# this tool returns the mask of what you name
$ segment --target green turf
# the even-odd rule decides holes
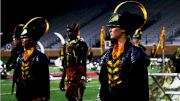
[[[89,82],[86,84],[86,88],[84,96],[84,101],[88,100],[89,101],[95,101],[96,98],[99,91],[99,84],[98,77],[93,77],[91,82]],[[7,79],[9,80],[1,80],[1,94],[0,92],[1,96],[0,97],[1,97],[1,101],[16,101],[15,95],[11,95],[11,89],[12,83],[12,79]],[[51,98],[50,101],[67,101],[67,99],[65,97],[65,92],[60,91],[59,88],[59,84],[60,80],[53,80],[52,82],[51,80],[50,87],[51,85],[50,98]],[[154,73],[159,72],[159,67],[154,67],[154,69],[151,69],[149,66],[148,70],[149,72]],[[58,72],[59,69],[57,68],[50,68],[51,73],[54,72]],[[149,78],[149,83],[153,82],[151,78]],[[13,73],[12,71],[11,73]]]
[[[0,59],[4,62],[2,63],[6,63],[8,61],[9,57],[1,57]]]
[[[86,84],[86,88],[84,96],[84,100],[89,100],[93,101],[94,98],[95,100],[99,91],[99,82],[97,77],[93,77],[91,82],[89,82]],[[6,79],[8,80],[1,80],[1,91],[0,95],[1,101],[16,101],[15,94],[13,95],[11,95],[11,91],[12,81],[11,79]],[[51,89],[50,93],[50,97],[51,97],[50,101],[67,101],[65,97],[65,92],[60,91],[59,88],[59,82],[61,81],[57,80],[53,80],[55,81],[51,81],[51,82],[50,86],[51,85],[50,89]]]
[[[49,72],[51,73],[55,73],[62,72],[62,70],[61,70],[57,67],[53,66],[55,65],[50,65]],[[88,69],[87,72],[95,72],[95,70],[92,70]],[[7,73],[9,74],[13,74],[14,70],[12,70]]]
[[[95,101],[96,98],[99,91],[99,84],[98,77],[93,77],[91,82],[89,82],[87,83],[83,101]],[[0,98],[0,101],[16,101],[15,95],[16,94],[12,95],[11,95],[12,79],[9,79],[5,80],[1,80]],[[50,97],[50,101],[67,101],[67,99],[65,97],[65,92],[60,91],[59,88],[59,82],[61,81],[57,80],[53,80],[55,81],[51,81]],[[60,69],[51,64],[50,63],[50,67],[49,69],[50,73],[55,73],[60,72]],[[160,71],[160,68],[158,67],[152,67],[154,68],[148,67],[148,72],[152,73],[156,73]],[[151,84],[153,81],[151,77],[149,77],[149,83]],[[8,61],[6,60],[9,58],[5,57],[1,59],[4,61]],[[7,73],[12,74],[13,74],[13,70]],[[89,72],[93,71],[95,70],[86,70]],[[14,93],[15,93],[15,89],[14,88]]]
[[[159,73],[160,71],[160,67],[156,66],[154,67],[148,67],[148,72],[151,73]],[[151,76],[148,76],[148,78],[149,84],[153,84],[154,82],[154,81]]]
[[[51,73],[55,73],[63,71],[59,69],[59,68],[52,65],[51,65],[49,69],[50,74]]]
[[[148,72],[151,73],[159,73],[160,71],[160,66],[155,66],[153,67],[148,67]]]

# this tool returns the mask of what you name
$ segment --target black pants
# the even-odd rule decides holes
[[[100,97],[101,101],[128,101],[128,94],[127,91],[129,90],[123,89],[126,87],[121,87],[111,88],[105,85],[101,85],[100,93]]]

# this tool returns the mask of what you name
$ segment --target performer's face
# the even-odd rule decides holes
[[[25,37],[21,39],[22,43],[22,46],[27,46],[29,43],[29,38],[27,37]]]
[[[77,38],[77,34],[71,32],[67,32],[67,36],[68,36],[70,40],[73,39]]]
[[[135,43],[139,43],[140,40],[138,39],[133,39],[134,44]]]
[[[133,43],[136,45],[139,45],[140,44],[140,40],[138,39],[133,39]]]
[[[16,46],[21,43],[21,40],[14,39],[12,43],[14,43],[12,44]]]
[[[110,33],[110,38],[113,39],[117,39],[121,38],[122,34],[126,31],[124,30],[119,27],[110,27],[110,31],[109,29]]]

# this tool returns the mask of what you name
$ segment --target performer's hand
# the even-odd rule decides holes
[[[61,91],[65,91],[64,79],[63,81],[62,79],[59,86]]]

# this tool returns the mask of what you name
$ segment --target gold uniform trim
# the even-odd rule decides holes
[[[30,62],[24,62],[23,60],[21,68],[22,72],[22,79],[25,80],[28,78],[30,78],[29,71],[28,69],[30,68]]]
[[[111,60],[107,62],[108,66],[113,67],[117,67],[115,66],[121,65],[119,64],[123,61],[122,60],[118,60],[114,63],[113,64],[112,60]]]
[[[122,80],[120,80],[120,74],[118,73],[121,69],[120,64],[122,61],[123,60],[118,60],[113,63],[113,61],[111,60],[107,62],[108,67],[107,65],[108,75],[108,84],[112,87],[116,87],[114,86],[118,85],[122,83]]]

